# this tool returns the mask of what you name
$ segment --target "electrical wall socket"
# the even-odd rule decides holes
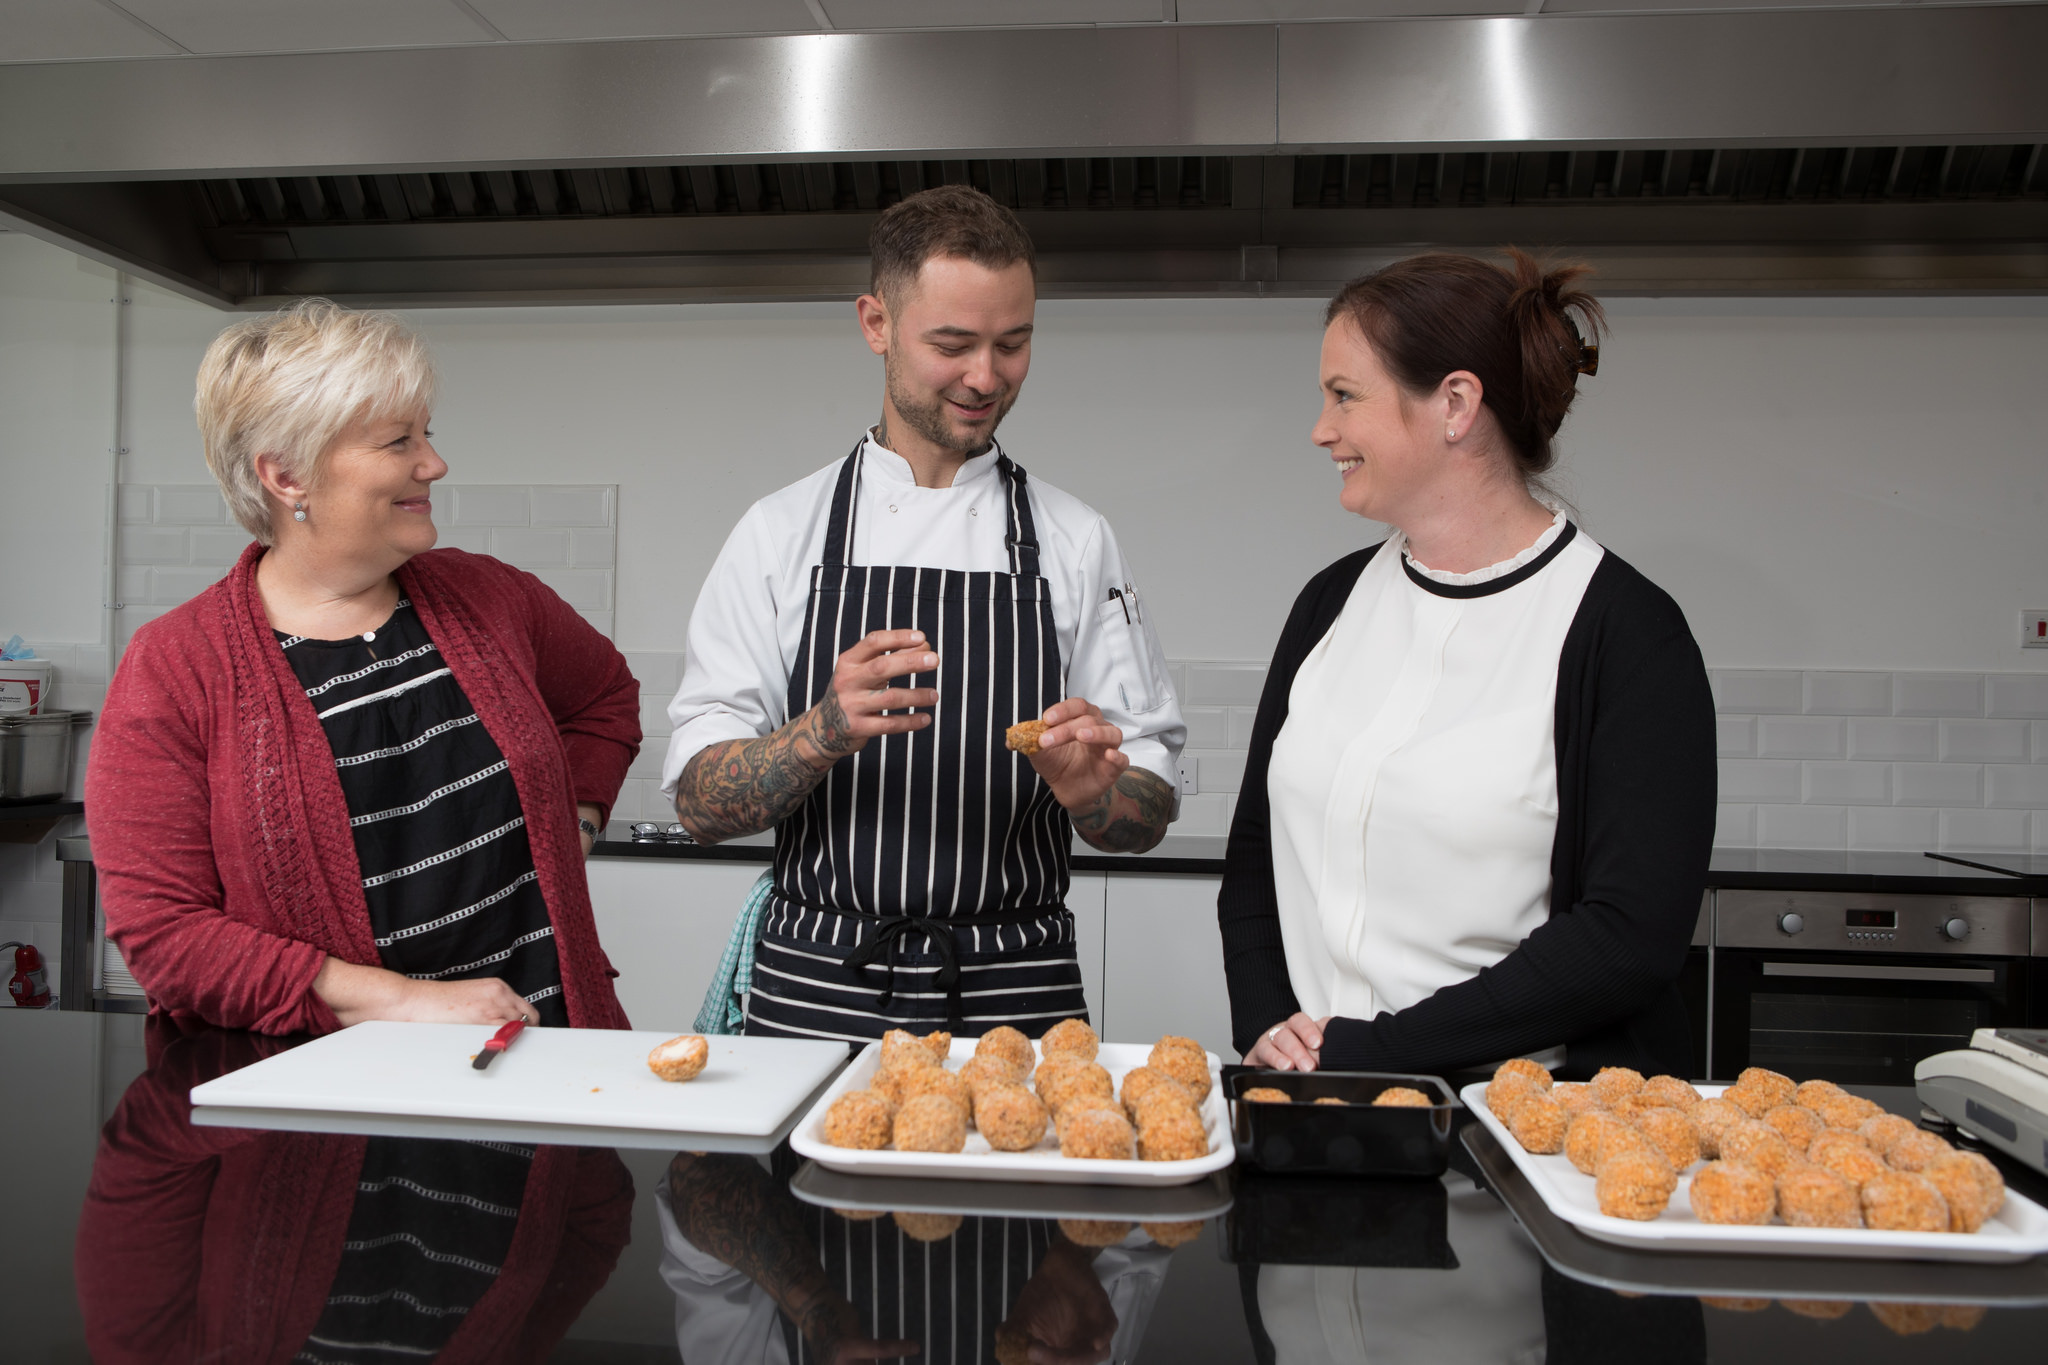
[[[2021,612],[2021,644],[2022,648],[2048,649],[2048,611],[2032,610]]]
[[[1197,776],[1197,764],[1195,760],[1185,758],[1178,761],[1177,768],[1180,795],[1188,796],[1200,794]]]

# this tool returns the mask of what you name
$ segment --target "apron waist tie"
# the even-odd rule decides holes
[[[1066,906],[1059,904],[936,918],[915,915],[875,916],[798,899],[776,892],[778,898],[812,910],[863,920],[875,926],[872,936],[850,953],[845,964],[860,974],[886,955],[888,978],[878,998],[878,1006],[886,1010],[893,1002],[899,940],[909,935],[924,935],[933,945],[941,961],[933,981],[947,991],[948,1025],[962,1024],[964,1014],[960,989],[960,974],[953,928],[1029,923],[1055,912],[1065,912]]]

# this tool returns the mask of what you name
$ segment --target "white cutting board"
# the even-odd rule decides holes
[[[772,1149],[805,1104],[848,1060],[847,1046],[833,1041],[711,1036],[707,1069],[690,1083],[663,1082],[647,1068],[647,1053],[672,1035],[659,1032],[529,1027],[483,1072],[471,1063],[495,1026],[372,1021],[321,1037],[193,1088],[194,1122],[203,1125],[446,1138],[484,1138],[557,1144],[664,1148],[698,1140],[693,1150],[756,1151]]]

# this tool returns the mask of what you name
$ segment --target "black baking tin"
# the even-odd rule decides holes
[[[1230,1102],[1233,1137],[1240,1162],[1269,1172],[1297,1174],[1439,1177],[1447,1169],[1454,1112],[1464,1108],[1444,1080],[1433,1076],[1347,1071],[1282,1072],[1226,1065],[1222,1073],[1225,1098]],[[1374,1107],[1371,1102],[1383,1090],[1403,1085],[1437,1098],[1431,1107]],[[1291,1103],[1239,1102],[1242,1090],[1262,1086],[1280,1090],[1292,1097]],[[1314,1104],[1317,1099],[1332,1097],[1346,1101],[1342,1106]]]

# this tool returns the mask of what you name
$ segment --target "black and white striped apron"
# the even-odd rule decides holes
[[[892,1027],[984,1029],[1007,1023],[1034,1037],[1062,1018],[1086,1017],[1071,914],[1065,908],[1071,826],[1065,811],[1028,761],[1004,746],[1008,726],[1038,716],[1064,695],[1064,670],[1023,472],[997,449],[997,468],[1006,493],[1010,573],[848,564],[864,443],[845,460],[835,487],[822,562],[814,567],[801,656],[788,684],[788,715],[809,711],[829,688],[838,656],[874,630],[918,629],[942,661],[935,674],[908,677],[894,685],[938,688],[930,727],[876,738],[839,762],[777,831],[774,893],[764,914],[743,1030],[748,1034],[870,1040]]]

